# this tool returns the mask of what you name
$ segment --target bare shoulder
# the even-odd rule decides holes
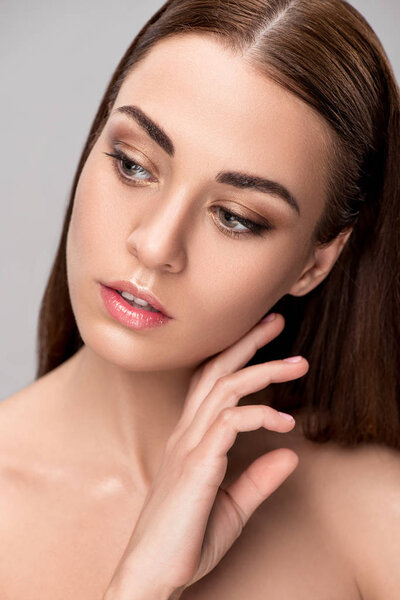
[[[299,458],[298,466],[282,485],[260,506],[252,522],[256,530],[261,532],[262,554],[276,569],[295,553],[292,547],[296,548],[296,560],[289,560],[291,572],[301,564],[297,582],[311,570],[314,588],[319,585],[318,594],[322,598],[329,588],[334,597],[368,600],[397,600],[400,596],[400,451],[383,445],[367,444],[351,447],[343,447],[331,442],[320,444],[306,439],[296,418],[296,428],[287,435],[261,430],[252,433],[257,441],[246,460],[240,463],[241,469],[263,453],[278,447],[287,447],[296,452]],[[241,448],[250,446],[244,441]],[[273,563],[277,555],[280,563]]]
[[[31,500],[33,490],[37,489],[38,479],[36,465],[38,464],[36,459],[40,448],[40,440],[44,439],[43,428],[37,428],[37,422],[35,418],[36,397],[39,387],[33,383],[28,385],[0,402],[0,527],[1,538],[6,544],[11,545],[24,537],[19,537],[19,522]],[[36,431],[36,438],[31,434]],[[2,554],[2,560],[4,564],[5,558]]]
[[[23,443],[24,434],[30,432],[34,433],[39,425],[43,429],[48,423],[49,418],[53,418],[54,399],[59,399],[62,395],[65,382],[68,378],[70,369],[74,362],[76,355],[71,357],[41,377],[32,381],[8,397],[0,401],[0,442],[13,437],[17,434],[19,443]]]
[[[42,426],[38,428],[38,413],[39,405],[38,398],[42,397],[41,390],[42,386],[40,382],[33,382],[0,402],[0,476],[3,492],[6,486],[14,485],[21,479],[25,478],[28,472],[29,466],[33,464],[36,449],[40,448],[40,438],[44,443],[45,433]]]
[[[54,397],[59,394],[63,385],[64,367],[60,366],[39,379],[33,381],[10,396],[0,401],[0,473],[3,478],[8,474],[14,473],[18,470],[25,473],[35,465],[35,459],[45,455],[50,441],[59,434],[57,421],[55,417],[55,408]]]
[[[322,526],[327,530],[329,537],[348,562],[363,600],[397,600],[400,596],[400,572],[399,568],[400,546],[400,451],[380,444],[367,444],[352,448],[345,448],[329,443],[325,445],[306,443],[304,447],[304,476],[309,483],[307,497],[310,506],[318,517]]]
[[[49,377],[46,377],[32,382],[27,385],[8,397],[0,401],[0,447],[5,443],[10,442],[18,436],[18,442],[23,444],[23,434],[25,429],[29,429],[35,414],[38,410],[40,404],[39,400],[46,396],[46,385]]]

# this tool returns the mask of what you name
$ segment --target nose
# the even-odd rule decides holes
[[[170,272],[179,272],[184,268],[186,260],[185,240],[188,233],[190,211],[187,200],[185,201],[182,194],[175,194],[170,198],[155,198],[151,208],[147,207],[143,214],[139,213],[135,221],[135,225],[127,240],[128,251],[135,255],[142,266],[150,270],[162,270]]]

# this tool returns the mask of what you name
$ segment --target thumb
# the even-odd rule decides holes
[[[225,489],[233,501],[240,514],[243,523],[243,527],[260,504],[273,493],[294,470],[298,464],[298,454],[287,448],[279,448],[259,457],[234,481]]]
[[[298,455],[288,448],[281,448],[269,452],[256,459],[237,479],[224,489],[220,487],[207,523],[202,549],[202,556],[198,570],[190,584],[205,576],[222,558],[240,535],[249,518],[263,501],[277,489],[296,467],[298,463]]]

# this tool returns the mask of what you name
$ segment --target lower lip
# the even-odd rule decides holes
[[[100,283],[100,292],[105,306],[111,316],[127,327],[134,329],[141,329],[150,328],[166,324],[171,319],[160,312],[154,312],[134,307],[127,302],[117,291]]]

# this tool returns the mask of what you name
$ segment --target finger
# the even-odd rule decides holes
[[[298,456],[292,451],[286,448],[282,448],[272,451],[256,459],[234,482],[224,489],[219,487],[213,507],[208,520],[203,545],[212,549],[213,563],[204,565],[200,574],[191,583],[207,574],[222,558],[241,534],[250,517],[263,501],[275,491],[292,472],[298,464]]]
[[[226,456],[229,450],[233,445],[239,432],[250,431],[263,427],[269,430],[282,433],[292,430],[295,424],[295,419],[289,420],[276,410],[271,407],[263,405],[251,405],[239,407],[226,408],[219,413],[216,419],[206,432],[198,444],[188,454],[188,463],[192,474],[196,471],[207,478],[214,470],[216,479],[212,484],[219,486],[225,474],[222,470],[226,468]]]
[[[180,436],[188,447],[195,447],[222,410],[232,407],[241,408],[237,406],[239,399],[249,394],[265,388],[271,383],[277,383],[295,379],[301,377],[308,371],[309,364],[303,356],[299,362],[293,363],[279,360],[253,365],[219,379],[198,409],[192,422]],[[261,407],[267,407],[264,405],[257,405]]]
[[[232,345],[204,364],[194,375],[191,382],[189,391],[179,422],[179,427],[183,430],[188,426],[193,419],[197,410],[218,379],[227,374],[232,373],[243,367],[254,355],[258,349],[266,345],[281,333],[284,327],[285,321],[283,315],[277,314],[273,321],[261,323],[260,322],[250,331]]]
[[[238,509],[244,526],[250,517],[262,502],[272,494],[294,470],[297,467],[299,459],[297,454],[288,448],[279,448],[259,457],[233,482],[225,489]]]

